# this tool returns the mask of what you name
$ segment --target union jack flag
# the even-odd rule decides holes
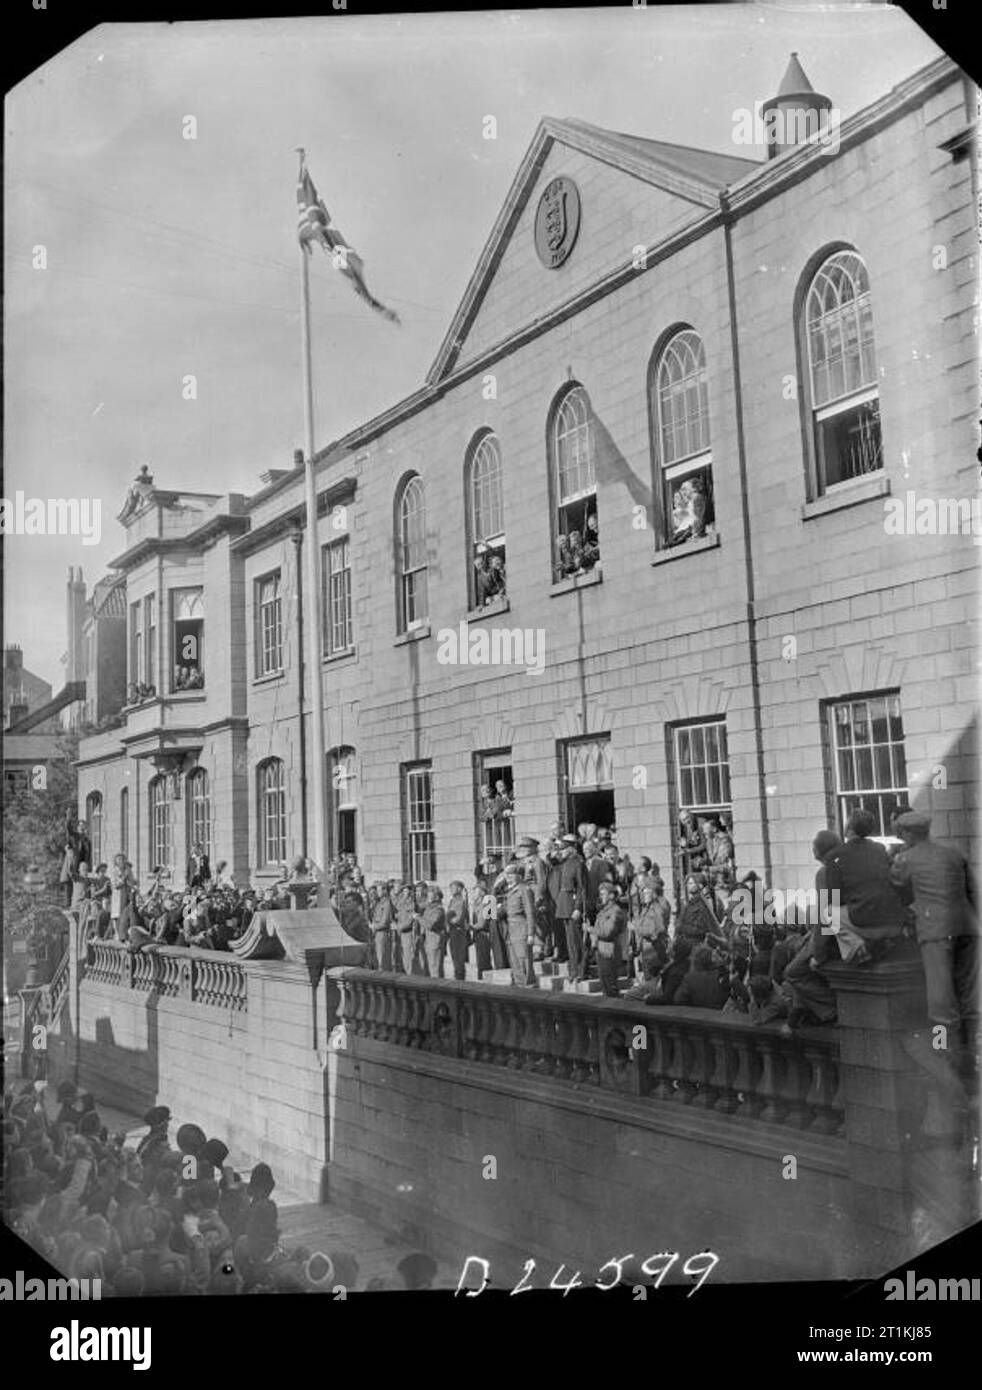
[[[363,262],[355,250],[350,246],[337,228],[332,225],[330,216],[314,185],[305,163],[302,161],[297,186],[299,241],[307,254],[312,254],[312,242],[319,241],[331,257],[332,264],[346,276],[356,293],[373,309],[391,322],[400,323],[398,315],[375,298],[365,284]]]

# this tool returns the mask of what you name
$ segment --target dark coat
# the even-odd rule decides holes
[[[586,877],[583,861],[575,853],[561,863],[556,903],[556,917],[562,920],[571,918],[575,910],[583,911],[586,903],[587,891]]]
[[[904,918],[903,904],[890,879],[890,862],[886,851],[881,845],[867,838],[853,838],[838,848],[826,861],[826,879],[829,890],[838,891],[840,906],[848,910],[849,923],[863,936],[872,939],[900,935]]]
[[[674,1004],[721,1010],[729,994],[729,985],[721,982],[715,969],[705,970],[692,969],[686,974],[673,999]]]
[[[890,880],[905,902],[913,902],[918,942],[936,941],[949,936],[979,935],[979,922],[973,901],[974,891],[968,861],[954,846],[924,838],[897,854],[890,869]]]

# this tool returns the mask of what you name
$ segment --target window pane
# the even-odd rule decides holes
[[[866,747],[860,747],[855,750],[856,766],[856,783],[859,788],[868,789],[874,786],[872,758],[870,749]]]

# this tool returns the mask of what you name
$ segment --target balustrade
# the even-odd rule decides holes
[[[240,962],[226,954],[170,947],[158,947],[133,952],[120,942],[95,939],[88,941],[86,949],[85,975],[90,980],[167,997],[188,999],[205,1006],[239,1012],[247,1010],[247,969]]]
[[[782,1037],[776,1025],[756,1027],[746,1018],[705,1010],[641,1005],[406,976],[385,976],[346,968],[335,973],[341,987],[341,1012],[350,1034],[390,1045],[432,1052],[484,1065],[747,1119],[830,1135],[841,1133],[844,1113],[838,1091],[838,1041],[834,1030],[804,1030],[793,1038]]]

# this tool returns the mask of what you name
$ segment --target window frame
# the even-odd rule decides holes
[[[104,802],[102,792],[94,791],[87,794],[86,799],[86,824],[90,845],[90,862],[89,869],[94,870],[97,864],[103,861],[102,851],[103,845],[104,813]]]
[[[806,496],[812,501],[827,496],[832,497],[866,479],[885,476],[881,401],[879,384],[880,378],[873,307],[873,294],[866,259],[848,243],[836,243],[828,246],[811,258],[799,285],[795,308],[798,379],[804,386],[799,393],[806,465]],[[817,402],[812,326],[809,314],[816,283],[829,264],[838,257],[853,257],[862,269],[866,287],[851,302],[865,297],[869,334],[864,340],[859,329],[864,311],[858,308],[853,314],[857,325],[856,350],[861,367],[867,349],[872,357],[872,378],[836,396]],[[836,419],[846,421],[849,416],[875,405],[869,413],[874,420],[878,438],[878,466],[829,482],[826,448],[827,425]],[[824,368],[829,373],[828,358]]]
[[[570,380],[554,398],[548,415],[547,436],[547,452],[552,544],[551,566],[553,583],[560,583],[565,577],[561,572],[558,559],[558,544],[560,535],[568,535],[574,530],[579,531],[582,539],[586,533],[586,521],[592,510],[597,519],[597,543],[600,548],[599,497],[597,470],[595,420],[591,399],[587,390],[580,381]],[[564,441],[581,432],[586,436],[586,471],[591,480],[584,485],[564,491],[562,480]],[[573,401],[582,401],[584,418],[570,428],[563,428],[564,418]],[[584,572],[602,574],[602,550],[594,565],[585,568]],[[582,508],[582,520],[574,528],[569,525],[571,511]],[[584,466],[577,460],[578,473]]]
[[[400,770],[403,814],[403,856],[404,876],[414,882],[435,880],[437,872],[436,841],[434,821],[433,779],[432,762],[424,760],[402,765]],[[428,823],[419,825],[414,824],[414,806],[428,805]],[[414,796],[413,791],[417,779],[425,782],[427,794],[425,798]],[[429,872],[417,872],[417,867],[425,862]],[[417,841],[424,842],[419,847],[421,852],[417,854]]]
[[[271,757],[261,761],[256,768],[257,822],[257,867],[262,870],[276,868],[287,861],[287,821],[285,765],[281,758]],[[271,819],[270,803],[278,798],[278,806],[271,811],[279,833],[275,837],[270,833]],[[270,773],[276,773],[276,785],[266,785]],[[270,855],[271,844],[283,851],[279,854]]]
[[[508,747],[474,752],[473,757],[473,798],[477,855],[477,863],[493,855],[498,856],[503,864],[515,849],[515,825],[514,814],[497,822],[484,821],[481,812],[481,788],[487,780],[492,782],[487,769],[494,768],[507,769],[511,781],[510,794],[514,806],[515,798],[515,779],[512,749]],[[499,826],[502,834],[496,835],[488,830],[493,826]]]
[[[426,492],[425,485],[420,475],[416,472],[406,475],[400,484],[396,496],[394,537],[396,558],[397,597],[397,628],[400,635],[408,634],[426,626],[429,619],[429,546]],[[407,541],[407,498],[411,495],[420,497],[420,504],[412,515],[421,515],[421,535]],[[407,555],[410,545],[422,547],[423,564],[407,565]],[[422,603],[418,600],[421,591]],[[410,619],[410,608],[414,614]]]
[[[148,801],[148,846],[149,858],[148,867],[151,872],[158,866],[172,870],[173,840],[172,815],[172,800],[169,794],[169,775],[161,773],[151,779],[147,789]]]
[[[479,600],[476,575],[476,562],[483,555],[499,555],[507,569],[507,532],[505,522],[504,477],[501,444],[496,432],[489,427],[484,427],[476,433],[466,451],[464,476],[465,490],[466,550],[468,609],[477,609]],[[478,493],[478,467],[487,452],[491,452],[490,471],[493,480],[489,491],[496,493],[489,510],[499,523],[497,529],[478,525],[479,516]]]
[[[823,730],[827,751],[826,767],[831,818],[838,828],[838,833],[844,837],[846,821],[851,810],[860,805],[875,810],[881,827],[877,833],[882,836],[889,835],[889,817],[884,808],[891,797],[897,807],[909,809],[910,799],[906,744],[900,687],[883,689],[838,697],[822,702]],[[854,774],[857,768],[856,750],[869,749],[874,783],[876,779],[876,755],[873,749],[887,747],[892,780],[892,785],[861,787],[857,785],[846,790],[842,787],[840,754],[851,753]],[[840,708],[866,703],[870,737],[865,744],[854,742],[840,746],[837,735],[839,724],[837,712]],[[874,719],[869,707],[876,700],[886,701],[887,740],[876,742],[872,738]],[[900,752],[903,783],[897,783],[894,751],[898,747]],[[900,738],[896,739],[891,736],[890,724],[894,718],[900,722]],[[892,715],[889,707],[889,701],[896,701],[897,715]],[[850,801],[854,802],[853,807],[845,804]]]
[[[254,606],[255,674],[257,679],[283,673],[283,618],[281,585],[282,581],[282,572],[279,566],[257,577],[254,581]],[[264,588],[267,584],[273,586],[272,598],[263,598]],[[267,625],[267,614],[272,612],[272,621]],[[272,642],[267,640],[268,633],[274,634]]]
[[[187,846],[189,854],[195,843],[201,843],[205,855],[210,859],[212,851],[210,778],[206,769],[197,765],[187,775],[186,797],[187,813]],[[203,821],[201,811],[204,806]],[[204,791],[198,790],[203,785]]]
[[[708,367],[704,338],[690,323],[677,323],[665,332],[656,345],[649,362],[648,401],[656,551],[668,550],[717,535],[712,419],[708,385]],[[680,362],[681,354],[675,346],[682,339],[691,354],[693,340],[697,345],[701,360],[694,371],[668,384],[673,387],[681,386],[683,401],[687,395],[686,383],[695,378],[700,407],[695,416],[704,438],[689,441],[700,445],[692,450],[667,457],[665,444],[667,431],[663,378],[670,356]],[[678,484],[702,476],[707,503],[702,535],[676,537],[672,527],[674,490]],[[687,414],[682,425],[687,434],[695,428]],[[678,421],[673,417],[671,426],[673,437],[678,431]]]
[[[350,535],[345,535],[321,546],[322,619],[323,656],[337,656],[351,652],[354,648],[352,582],[352,573],[350,553]],[[336,642],[335,600],[334,581],[341,575],[343,615],[342,628],[348,639],[343,643]],[[345,563],[336,567],[334,562],[335,553],[343,555]]]
[[[125,786],[120,789],[119,800],[119,824],[120,828],[119,845],[119,851],[128,859],[129,851],[129,787]]]

